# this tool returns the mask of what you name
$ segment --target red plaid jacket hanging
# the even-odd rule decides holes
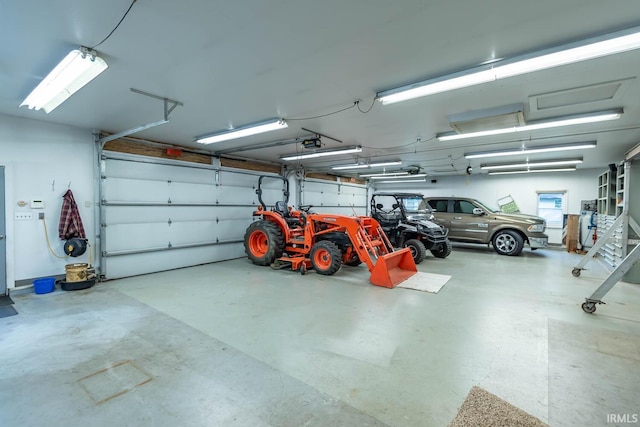
[[[71,190],[68,190],[63,196],[63,202],[59,226],[59,236],[61,240],[67,240],[75,237],[85,239],[86,237],[79,211]]]

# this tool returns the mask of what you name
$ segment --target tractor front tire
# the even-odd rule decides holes
[[[319,241],[311,248],[310,255],[311,263],[316,272],[323,275],[332,275],[340,269],[342,265],[342,252],[335,243],[327,240]]]
[[[250,260],[256,265],[267,266],[271,264],[278,258],[282,256],[284,245],[284,239],[283,234],[279,227],[274,223],[264,220],[260,220],[250,224],[245,233],[244,240],[244,244],[245,252]]]

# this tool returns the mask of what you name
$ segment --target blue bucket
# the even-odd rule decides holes
[[[34,279],[33,283],[35,294],[44,294],[49,293],[54,291],[55,287],[55,278],[48,278]]]

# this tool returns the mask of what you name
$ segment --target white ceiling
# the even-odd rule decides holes
[[[599,148],[577,152],[530,155],[530,159],[584,156],[584,163],[577,168],[602,168],[623,158],[624,153],[640,141],[640,50],[593,60],[387,106],[373,101],[376,92],[470,67],[489,60],[514,56],[639,24],[640,6],[636,0],[439,1],[409,0],[209,0],[138,0],[116,32],[95,50],[109,63],[109,69],[49,114],[17,106],[68,51],[80,45],[94,46],[109,34],[132,2],[128,0],[0,0],[0,113],[115,133],[163,119],[163,102],[131,92],[133,88],[184,103],[170,114],[170,123],[135,134],[134,136],[213,152],[311,136],[302,127],[342,141],[321,138],[325,148],[358,144],[364,148],[357,161],[403,160],[403,168],[419,164],[428,174],[463,173],[470,164],[478,174],[480,164],[492,159],[465,160],[464,152],[596,139]],[[451,131],[447,116],[515,103],[524,104],[526,121],[622,106],[624,114],[620,120],[523,134],[439,143],[434,134]],[[530,107],[530,97],[618,80],[625,80],[613,99],[536,110]],[[286,118],[289,126],[286,130],[205,146],[195,143],[194,137],[275,117]],[[277,162],[280,155],[301,151],[300,144],[287,144],[235,153],[238,157]],[[353,163],[354,155],[327,157],[302,163],[306,171],[327,171],[332,164]],[[354,105],[360,99],[359,107],[328,115]]]

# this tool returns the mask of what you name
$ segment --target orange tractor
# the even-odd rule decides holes
[[[370,281],[374,285],[392,288],[416,273],[417,269],[409,248],[395,250],[378,222],[370,217],[312,213],[309,206],[295,210],[287,205],[289,193],[288,181],[282,177],[277,177],[284,181],[284,201],[277,201],[272,210],[268,210],[262,198],[262,181],[269,176],[260,176],[256,191],[260,205],[253,215],[261,218],[248,226],[244,238],[244,245],[247,256],[254,264],[276,268],[290,268],[303,274],[310,268],[323,275],[333,275],[345,264],[351,266],[366,263],[371,274]]]

